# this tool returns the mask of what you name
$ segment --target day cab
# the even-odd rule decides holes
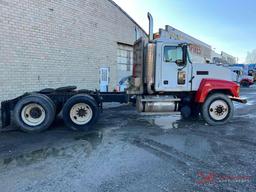
[[[201,114],[204,120],[211,125],[220,125],[226,123],[232,118],[234,111],[233,101],[245,103],[245,99],[240,98],[240,89],[239,85],[232,81],[233,75],[231,71],[224,67],[211,64],[206,64],[192,63],[190,57],[189,48],[190,44],[188,42],[171,39],[153,39],[152,31],[153,27],[153,19],[149,13],[150,29],[149,40],[140,38],[134,45],[134,60],[133,83],[129,92],[137,95],[137,110],[143,113],[148,113],[181,112],[182,116],[186,118],[193,116],[197,116]]]

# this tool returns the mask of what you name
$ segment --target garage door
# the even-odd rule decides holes
[[[118,42],[117,59],[118,79],[118,83],[122,78],[133,75],[132,74],[133,66],[133,48],[132,46],[119,43]]]

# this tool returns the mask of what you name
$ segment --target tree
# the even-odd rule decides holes
[[[252,50],[252,51],[247,53],[246,62],[246,63],[250,64],[251,63],[256,63],[256,49]]]

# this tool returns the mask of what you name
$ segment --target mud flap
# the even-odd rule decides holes
[[[6,102],[2,102],[1,107],[1,120],[2,124],[0,130],[1,130],[10,125],[11,121],[11,114],[9,104]]]

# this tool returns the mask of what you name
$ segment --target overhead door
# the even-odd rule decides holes
[[[118,42],[117,59],[117,63],[118,83],[122,78],[127,77],[132,75],[133,67],[133,48],[132,46],[119,43]]]

